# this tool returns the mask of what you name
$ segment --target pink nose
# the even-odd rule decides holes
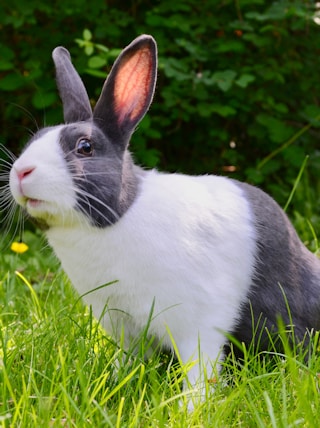
[[[21,181],[29,175],[34,171],[35,167],[27,167],[21,170],[17,170],[17,173],[19,181]]]

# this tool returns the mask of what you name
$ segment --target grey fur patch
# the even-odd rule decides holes
[[[60,144],[64,153],[65,159],[72,176],[77,197],[77,204],[76,209],[86,214],[92,224],[97,227],[103,228],[113,224],[126,212],[133,202],[138,192],[138,185],[139,181],[129,151],[120,152],[117,148],[93,122],[88,121],[67,125],[61,130],[60,139]],[[92,156],[88,157],[77,153],[77,143],[82,138],[89,139],[93,147]]]
[[[279,316],[287,327],[294,326],[295,340],[300,341],[304,339],[307,330],[320,329],[320,261],[303,245],[285,213],[272,198],[262,191],[245,183],[235,182],[243,191],[246,198],[249,202],[255,219],[254,223],[257,235],[257,245],[258,251],[255,262],[255,270],[248,296],[241,309],[240,316],[232,334],[241,342],[250,344],[254,335],[259,349],[267,350],[269,340],[266,328],[271,332],[277,331]]]

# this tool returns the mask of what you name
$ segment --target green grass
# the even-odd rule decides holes
[[[288,349],[287,355],[276,355],[272,358],[248,354],[241,368],[226,362],[224,372],[217,377],[216,384],[208,386],[207,401],[196,404],[193,413],[187,412],[187,398],[181,387],[181,381],[188,367],[181,367],[167,355],[155,354],[147,362],[143,358],[143,349],[149,345],[145,338],[140,339],[140,352],[135,356],[119,347],[101,330],[88,309],[84,307],[42,239],[35,235],[27,234],[26,238],[31,248],[24,254],[18,255],[8,250],[0,254],[0,427],[226,427],[319,427],[320,413],[319,390],[320,354],[313,352],[307,364],[301,356],[293,356]]]

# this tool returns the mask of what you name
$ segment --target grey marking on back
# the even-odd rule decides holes
[[[267,348],[268,338],[264,326],[270,331],[277,331],[278,319],[279,315],[287,326],[294,324],[295,337],[299,341],[303,339],[307,329],[320,329],[320,262],[315,255],[308,251],[302,243],[293,227],[284,212],[272,198],[259,189],[244,183],[235,181],[236,185],[240,187],[249,203],[254,216],[254,221],[257,237],[257,253],[255,261],[255,269],[247,300],[242,306],[240,316],[233,332],[234,336],[241,342],[251,343],[253,331],[259,323],[262,336],[260,349]],[[287,305],[290,309],[290,315],[288,314]],[[252,315],[254,319],[254,327],[252,323]]]

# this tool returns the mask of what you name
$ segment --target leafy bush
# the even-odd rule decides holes
[[[159,50],[159,74],[156,97],[151,111],[141,124],[132,141],[132,149],[138,162],[148,167],[157,166],[162,169],[192,173],[207,173],[228,174],[236,178],[244,179],[267,189],[283,206],[305,157],[309,155],[305,182],[313,183],[319,176],[319,153],[318,148],[320,108],[319,104],[320,34],[315,3],[311,1],[282,0],[270,2],[263,0],[222,1],[210,0],[203,2],[188,0],[124,3],[76,0],[58,1],[55,5],[36,1],[24,2],[17,0],[12,4],[0,4],[2,38],[0,66],[0,89],[5,102],[1,107],[1,141],[16,153],[28,136],[28,129],[35,130],[37,125],[57,123],[62,120],[60,103],[55,86],[51,51],[56,45],[63,44],[71,51],[76,66],[83,78],[93,100],[97,99],[105,76],[120,49],[141,33],[150,33],[157,39]],[[304,187],[300,187],[296,200],[305,203]]]

